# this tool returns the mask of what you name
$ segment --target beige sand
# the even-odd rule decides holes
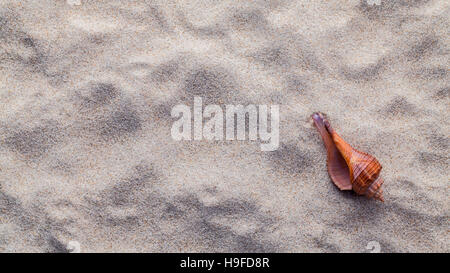
[[[340,1],[82,1],[80,6],[61,1],[4,1],[0,6],[0,252],[66,252],[69,241],[78,241],[82,252],[179,252],[183,251],[368,252],[366,246],[371,240],[379,243],[381,252],[449,252],[449,24],[450,4],[445,0],[381,1],[380,7],[356,0]],[[259,144],[246,141],[210,142],[174,142],[170,135],[172,106],[181,103],[192,105],[193,96],[200,96],[210,103],[280,104],[280,148],[273,152],[261,152]],[[355,147],[375,155],[383,165],[385,203],[371,201],[350,192],[341,192],[331,183],[326,170],[326,154],[320,138],[310,120],[312,111],[326,112],[336,130]]]

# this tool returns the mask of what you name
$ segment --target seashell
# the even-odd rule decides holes
[[[315,113],[311,116],[323,140],[327,151],[327,166],[330,177],[334,184],[341,190],[352,190],[358,194],[384,202],[383,193],[381,187],[384,182],[380,175],[382,167],[376,158],[366,153],[357,150],[353,148],[338,135],[330,125],[330,123],[319,113]]]

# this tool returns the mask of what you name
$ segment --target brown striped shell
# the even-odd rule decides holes
[[[384,201],[383,196],[383,191],[381,187],[384,182],[380,175],[382,167],[375,157],[363,152],[357,150],[353,148],[340,137],[332,128],[327,120],[319,113],[314,113],[312,116],[314,122],[321,135],[327,150],[328,159],[327,163],[329,175],[336,186],[342,190],[353,190],[359,195],[364,195],[369,198],[373,198],[377,200]]]

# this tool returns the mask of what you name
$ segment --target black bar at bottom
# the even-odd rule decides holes
[[[81,272],[99,270],[103,272],[110,270],[132,272],[136,271],[143,272],[269,272],[299,272],[309,268],[316,270],[328,270],[338,266],[342,268],[352,267],[359,268],[355,265],[392,264],[400,264],[404,267],[411,268],[430,263],[429,258],[435,259],[439,258],[438,262],[430,262],[435,265],[443,264],[446,254],[433,255],[427,254],[372,254],[368,253],[356,254],[309,254],[277,253],[258,254],[252,253],[248,254],[242,253],[184,253],[174,254],[150,253],[148,254],[33,254],[29,255],[15,254],[0,254],[0,260],[5,268],[9,262],[17,272],[21,267],[28,268],[32,263],[34,271],[40,268],[46,269],[53,267],[58,270],[62,264],[65,269],[76,270]],[[34,261],[28,262],[29,257]]]

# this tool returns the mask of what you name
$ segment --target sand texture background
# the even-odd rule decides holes
[[[215,1],[82,1],[80,6],[62,1],[14,1],[0,0],[0,252],[65,252],[69,241],[78,241],[82,252],[229,252],[367,252],[366,245],[371,241],[378,241],[382,252],[449,252],[449,26],[450,4],[446,0],[381,1],[381,5],[369,5],[364,1]],[[170,132],[173,121],[169,112],[177,104],[193,105],[193,96],[201,96],[206,104],[280,104],[280,147],[274,152],[262,152],[258,143],[247,141],[173,141]],[[352,145],[377,157],[383,166],[385,203],[371,201],[350,192],[341,192],[330,181],[326,167],[326,153],[321,139],[309,117],[315,110],[327,114],[334,128]]]

